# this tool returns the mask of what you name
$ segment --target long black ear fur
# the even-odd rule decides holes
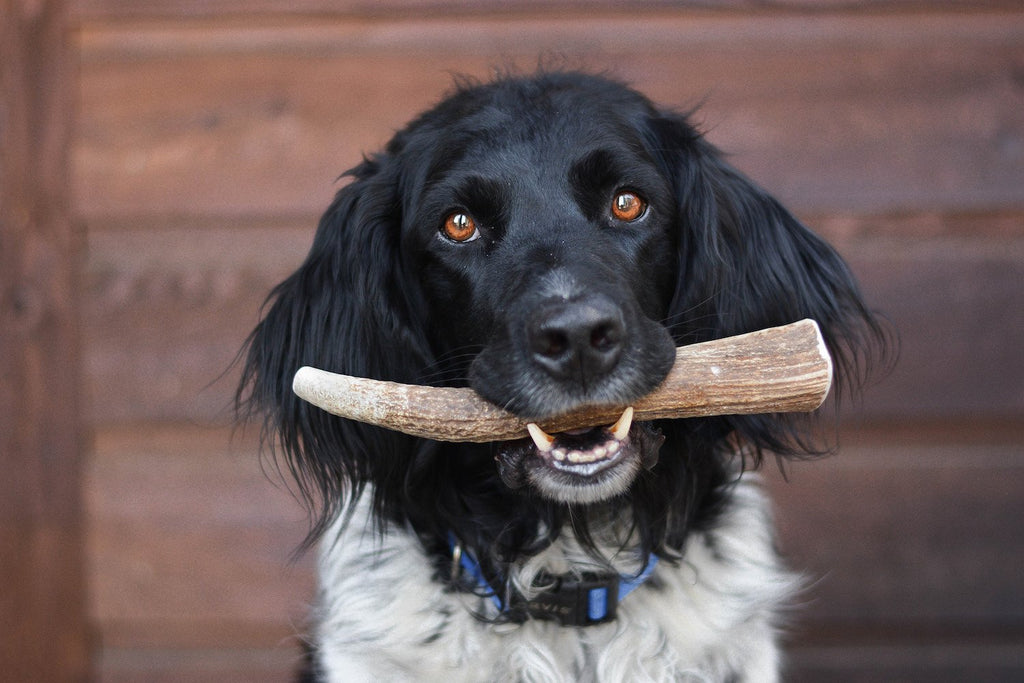
[[[662,115],[651,122],[662,163],[674,183],[680,223],[677,284],[667,320],[678,343],[699,342],[811,318],[818,322],[835,364],[835,395],[857,391],[865,379],[869,364],[886,358],[890,342],[887,326],[868,309],[845,262],[831,246],[804,226],[773,198],[723,160],[722,155],[696,132],[683,115]],[[727,424],[757,448],[790,455],[817,452],[821,449],[805,437],[804,420],[794,415],[726,417]]]
[[[392,171],[393,160],[384,156],[367,160],[348,174],[354,179],[340,190],[321,220],[310,251],[301,267],[272,291],[264,317],[248,339],[242,381],[236,398],[240,413],[248,417],[264,416],[263,437],[273,450],[279,446],[309,508],[319,512],[306,543],[318,537],[336,513],[361,492],[367,481],[384,481],[402,451],[408,451],[407,437],[332,416],[297,398],[291,391],[292,378],[299,367],[309,365],[343,374],[410,382],[427,362],[428,346],[413,312],[422,309],[406,299],[418,288],[400,278],[415,276],[402,266],[398,243],[401,219],[397,172]]]

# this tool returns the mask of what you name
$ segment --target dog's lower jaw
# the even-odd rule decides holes
[[[568,483],[559,480],[558,476],[544,470],[531,470],[527,475],[531,485],[540,495],[551,500],[569,504],[582,505],[595,503],[610,499],[626,491],[640,470],[636,460],[631,460],[616,467],[597,481],[585,483]]]
[[[624,439],[615,442],[617,450],[615,456],[595,463],[574,464],[568,461],[560,461],[539,452],[533,441],[526,439],[501,444],[495,458],[499,473],[505,484],[513,489],[528,487],[530,491],[550,500],[570,504],[589,504],[608,500],[625,492],[643,469],[651,470],[656,464],[665,437],[651,423],[638,423],[633,425]]]

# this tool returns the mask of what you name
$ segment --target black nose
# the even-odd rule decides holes
[[[623,349],[625,328],[621,309],[608,298],[601,296],[590,296],[583,299],[542,306],[530,321],[527,329],[529,348],[535,362],[555,378],[562,380],[573,380],[584,386],[607,375],[616,365]]]

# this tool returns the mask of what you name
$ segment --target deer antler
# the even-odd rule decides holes
[[[832,363],[816,321],[804,320],[793,324],[677,348],[675,364],[658,389],[632,404],[636,421],[718,415],[811,411],[822,405],[831,385]],[[339,375],[305,366],[297,371],[292,386],[297,396],[335,415],[399,431],[418,437],[442,441],[492,442],[527,437],[529,423],[483,399],[471,389],[418,386]],[[572,429],[612,424],[630,406],[596,405],[539,422],[544,432],[555,433]]]

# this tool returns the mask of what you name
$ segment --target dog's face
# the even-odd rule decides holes
[[[674,347],[809,318],[817,320],[836,361],[839,382],[856,378],[855,367],[880,334],[841,258],[775,201],[723,161],[683,116],[663,111],[627,87],[591,75],[555,73],[464,87],[400,131],[384,150],[357,167],[322,219],[306,263],[272,293],[273,304],[251,338],[240,397],[277,434],[304,491],[323,505],[323,522],[365,484],[372,484],[380,514],[432,527],[458,527],[468,509],[499,533],[515,515],[531,525],[521,502],[548,500],[559,506],[617,500],[632,506],[635,521],[659,538],[668,523],[683,526],[727,446],[737,435],[755,447],[783,451],[799,446],[791,421],[785,416],[740,416],[622,426],[480,446],[424,442],[328,416],[291,395],[291,377],[300,365],[401,382],[470,385],[487,399],[528,419],[545,418],[588,403],[628,404],[656,387],[670,368]]]
[[[662,380],[673,359],[674,343],[662,324],[675,282],[675,215],[670,189],[639,145],[640,141],[611,137],[613,122],[591,121],[593,131],[553,119],[544,134],[525,139],[508,130],[493,130],[425,184],[413,213],[406,218],[404,245],[419,268],[432,316],[445,322],[436,337],[449,348],[480,347],[470,366],[471,385],[486,398],[522,416],[540,418],[568,411],[585,403],[624,403],[646,394]]]
[[[630,118],[642,115],[640,108],[624,112],[609,108],[593,92],[560,93],[544,112],[530,98],[507,98],[498,116],[489,107],[445,122],[442,149],[406,149],[406,155],[427,154],[414,165],[431,169],[416,188],[402,227],[402,250],[421,278],[432,329],[432,344],[442,353],[473,352],[467,371],[470,385],[488,400],[527,419],[546,418],[588,404],[626,405],[654,389],[670,369],[676,344],[663,324],[675,286],[677,215],[671,188]],[[617,437],[612,429],[598,429],[506,445],[499,449],[498,460],[505,482],[516,487],[526,484],[542,495],[568,502],[591,502],[623,492],[643,464],[654,464],[657,440],[624,423]]]

